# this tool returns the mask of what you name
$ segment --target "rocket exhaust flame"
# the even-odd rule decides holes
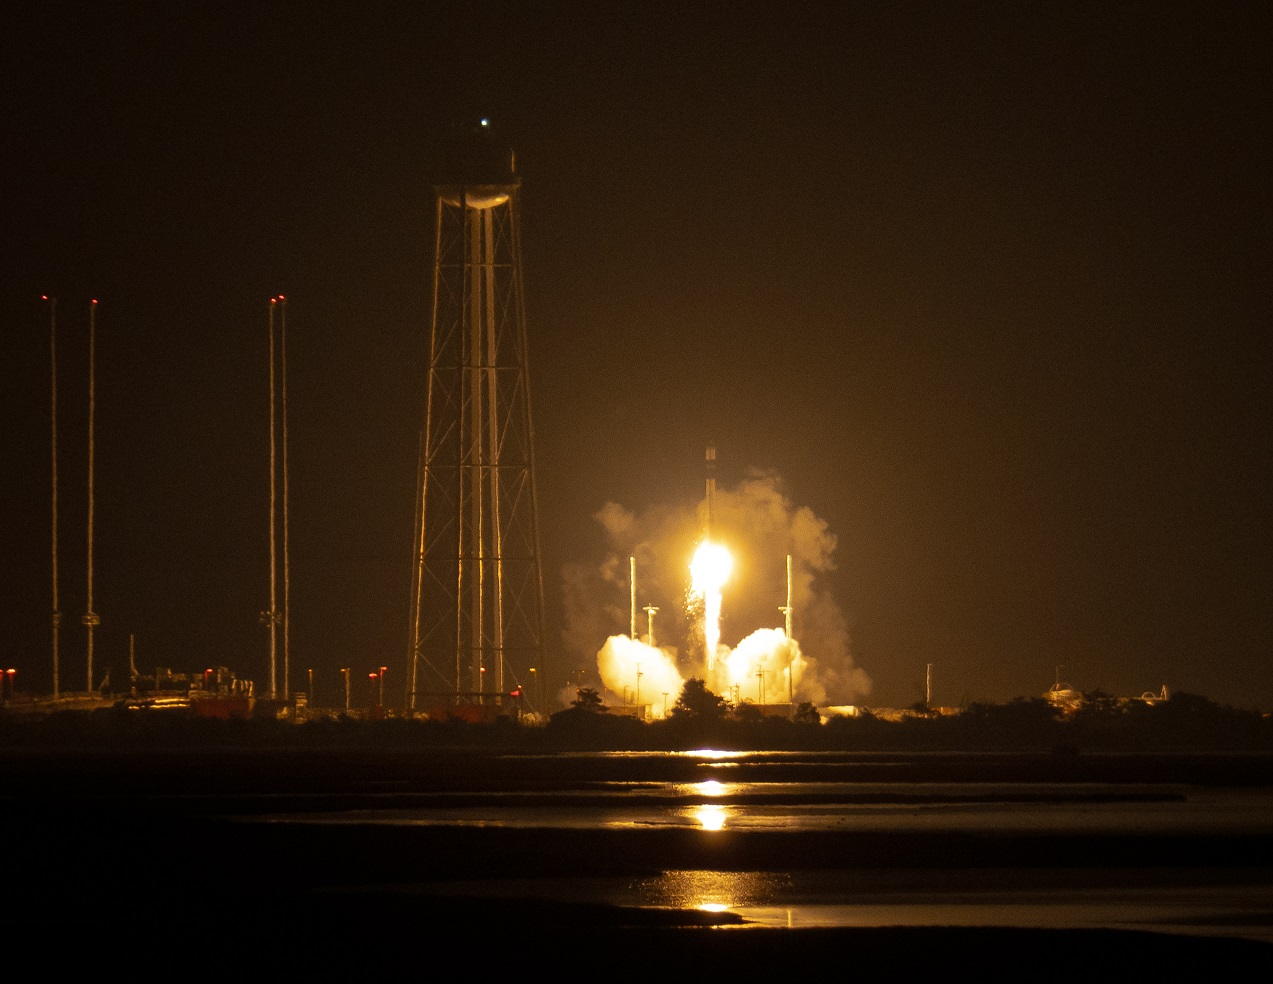
[[[720,639],[721,589],[732,571],[732,558],[726,548],[705,539],[696,552],[690,567],[692,582],[691,592],[693,597],[702,599],[706,658],[706,668],[709,675],[713,672]]]
[[[788,500],[777,473],[753,470],[737,486],[717,488],[708,456],[708,500],[651,505],[638,512],[611,501],[594,516],[606,532],[610,551],[600,565],[584,562],[567,565],[568,641],[582,655],[595,656],[603,685],[616,695],[637,693],[653,717],[676,700],[684,677],[703,678],[711,690],[731,701],[762,704],[808,702],[815,705],[854,704],[871,691],[871,679],[853,660],[846,618],[835,597],[818,582],[822,574],[835,568],[836,539],[825,520]],[[731,623],[744,626],[741,640],[729,645],[722,642],[721,591],[729,584]],[[647,608],[650,632],[633,616],[632,557],[642,565],[642,585],[636,601]],[[659,609],[658,648],[653,647],[653,609]],[[740,561],[731,562],[731,555],[747,558],[745,579]],[[598,653],[597,642],[610,638]],[[574,697],[573,686],[562,702]]]

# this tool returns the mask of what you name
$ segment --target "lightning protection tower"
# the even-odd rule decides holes
[[[513,153],[498,143],[486,120],[454,145],[439,171],[435,192],[436,228],[432,320],[423,427],[420,439],[411,598],[409,668],[406,682],[408,712],[464,705],[485,707],[487,715],[508,704],[519,710],[531,668],[542,674],[543,596],[520,241],[519,188]]]

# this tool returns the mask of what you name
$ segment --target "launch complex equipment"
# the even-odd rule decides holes
[[[411,593],[409,667],[406,677],[407,713],[484,708],[489,714],[502,707],[523,710],[524,683],[543,672],[543,592],[520,240],[519,181],[512,152],[498,142],[486,120],[455,143],[435,177],[436,228],[432,317],[423,426],[420,436]]]

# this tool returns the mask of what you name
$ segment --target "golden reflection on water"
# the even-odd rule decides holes
[[[644,904],[682,908],[692,908],[709,912],[723,912],[741,906],[770,905],[789,884],[789,876],[782,873],[760,872],[729,872],[698,870],[674,870],[665,872],[657,879],[652,879],[637,886]]]
[[[739,794],[748,788],[746,784],[736,783],[726,783],[713,779],[689,783],[674,783],[667,787],[668,792],[679,797],[703,797],[716,798]]]
[[[704,830],[719,831],[724,829],[729,812],[725,807],[717,804],[703,804],[691,809],[691,814]]]

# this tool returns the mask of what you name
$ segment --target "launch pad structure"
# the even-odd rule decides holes
[[[462,716],[465,708],[524,710],[528,681],[543,677],[543,588],[520,240],[519,183],[513,152],[500,144],[485,119],[451,148],[435,182],[436,225],[432,315],[424,414],[419,447],[406,702],[406,712]]]

